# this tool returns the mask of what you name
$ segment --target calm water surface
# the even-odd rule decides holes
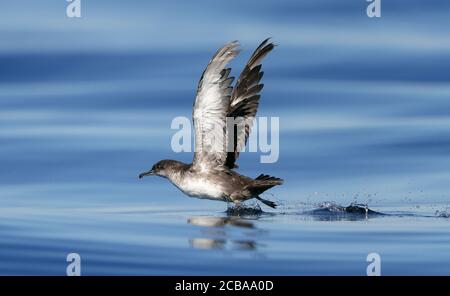
[[[65,275],[67,253],[78,252],[82,259],[82,275],[162,275],[263,274],[366,275],[366,255],[375,251],[382,257],[382,275],[450,274],[450,169],[450,29],[448,1],[434,1],[426,7],[423,1],[385,1],[381,20],[368,19],[364,12],[366,1],[258,1],[258,5],[231,1],[234,13],[222,10],[223,2],[200,1],[195,5],[175,2],[113,1],[106,5],[84,1],[82,20],[70,20],[65,17],[65,3],[16,1],[0,5],[0,275]],[[227,215],[225,203],[188,199],[165,180],[157,178],[138,179],[137,175],[162,158],[175,158],[189,163],[193,156],[188,153],[173,153],[170,147],[172,118],[190,115],[198,79],[212,54],[226,41],[240,39],[244,51],[232,64],[236,76],[254,47],[267,36],[273,36],[278,46],[265,63],[264,89],[259,116],[280,116],[280,159],[274,164],[260,164],[260,153],[242,153],[239,172],[253,177],[263,173],[285,178],[285,184],[268,192],[264,197],[280,202],[279,209],[251,215]],[[333,204],[347,206],[354,201],[386,215],[349,215],[333,211]]]

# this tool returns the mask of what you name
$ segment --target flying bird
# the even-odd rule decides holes
[[[228,63],[239,54],[239,43],[235,41],[226,44],[215,53],[201,76],[198,86],[193,108],[193,119],[195,130],[195,148],[193,162],[189,164],[174,160],[162,160],[153,165],[151,170],[140,174],[139,178],[146,176],[155,175],[166,178],[184,193],[189,196],[204,199],[216,200],[238,204],[244,201],[254,198],[272,208],[276,208],[276,203],[259,197],[263,192],[275,186],[283,183],[282,179],[262,174],[254,179],[240,174],[234,170],[237,166],[236,162],[242,149],[246,145],[251,129],[251,124],[245,124],[243,130],[238,120],[230,127],[227,123],[227,119],[242,119],[244,122],[255,117],[259,105],[260,95],[263,86],[260,82],[264,74],[261,63],[263,59],[275,47],[270,39],[266,39],[259,45],[250,58],[233,88],[234,77],[229,77],[231,68],[226,67]]]

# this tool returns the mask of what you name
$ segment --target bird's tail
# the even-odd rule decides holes
[[[256,199],[257,199],[263,203],[273,208],[276,208],[276,204],[273,202],[259,197],[259,193],[260,194],[269,189],[277,185],[279,185],[283,184],[283,180],[280,178],[275,177],[267,175],[261,174],[255,179],[254,180],[252,184],[248,186],[248,188],[254,197],[256,194]]]
[[[265,187],[270,186],[264,190],[264,191],[274,186],[283,184],[284,180],[280,178],[275,177],[263,174],[261,174],[255,179],[253,185],[259,187]]]
[[[283,179],[271,176],[269,175],[261,174],[256,178],[254,179],[259,181],[263,180],[276,181],[281,181],[282,184],[283,180]],[[278,183],[277,185],[279,185]]]

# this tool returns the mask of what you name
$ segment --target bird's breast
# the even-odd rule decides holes
[[[199,198],[219,200],[225,200],[225,195],[223,190],[219,184],[213,182],[207,178],[203,177],[195,176],[186,176],[177,184],[174,183],[181,191],[190,196]]]

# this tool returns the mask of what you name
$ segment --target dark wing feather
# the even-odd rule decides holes
[[[260,83],[264,73],[261,70],[262,66],[261,63],[264,57],[274,48],[274,44],[270,42],[270,37],[261,43],[252,55],[241,74],[231,95],[230,106],[227,117],[243,119],[241,123],[228,126],[227,135],[227,156],[225,164],[230,169],[237,167],[236,162],[240,152],[245,146],[259,105],[260,93],[264,85]],[[231,127],[234,132],[231,132]]]

